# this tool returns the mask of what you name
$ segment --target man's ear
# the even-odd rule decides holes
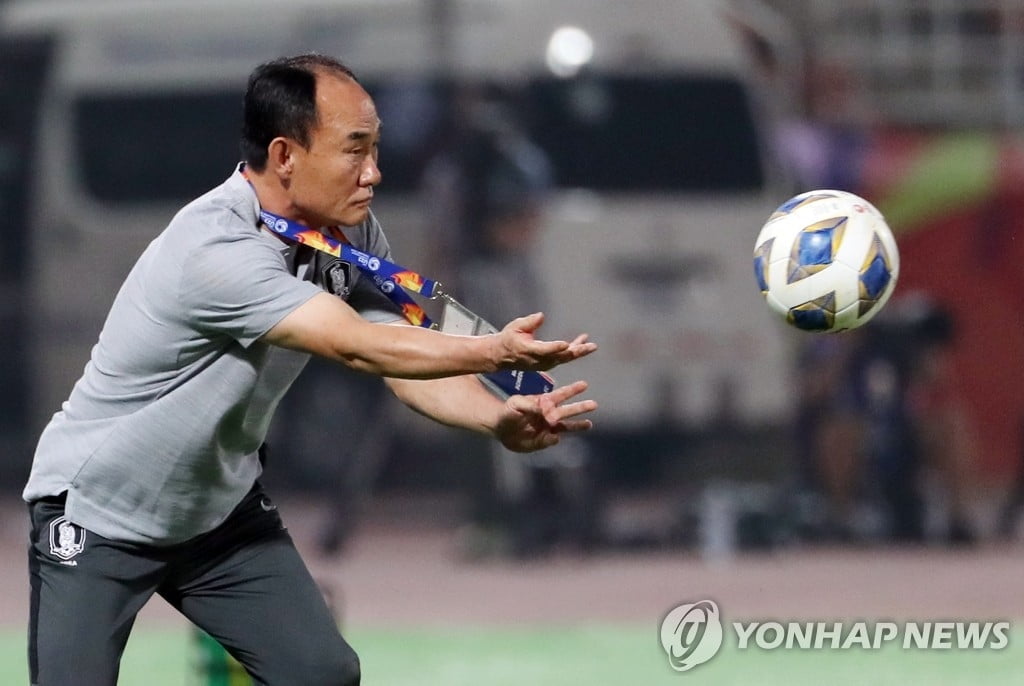
[[[281,178],[284,179],[291,177],[293,166],[293,156],[295,152],[295,142],[285,137],[277,137],[272,140],[268,146],[268,157],[267,168]]]

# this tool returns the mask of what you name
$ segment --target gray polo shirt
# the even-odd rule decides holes
[[[378,322],[399,319],[394,306],[355,267],[305,248],[289,245],[259,226],[257,196],[238,170],[225,183],[184,207],[143,253],[119,290],[82,376],[41,435],[23,497],[28,501],[68,491],[66,513],[72,522],[107,538],[158,545],[181,542],[216,527],[245,496],[262,470],[257,455],[276,406],[309,359],[306,354],[271,346],[258,340],[279,321],[324,288],[344,298],[365,317]],[[361,226],[344,229],[349,240],[356,248],[390,259],[389,246],[373,215]]]

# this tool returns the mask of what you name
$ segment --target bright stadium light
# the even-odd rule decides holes
[[[572,26],[563,26],[554,31],[549,40],[546,53],[546,63],[551,72],[560,77],[572,77],[593,58],[594,46],[593,40],[587,32],[580,28]]]

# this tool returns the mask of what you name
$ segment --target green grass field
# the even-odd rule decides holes
[[[561,628],[505,628],[434,630],[352,630],[347,636],[362,658],[364,684],[395,686],[437,684],[447,686],[551,686],[577,683],[592,686],[654,686],[693,683],[717,685],[749,684],[789,686],[848,685],[994,686],[1020,684],[1024,675],[1024,631],[1017,627],[1006,650],[971,652],[902,650],[898,646],[876,651],[739,651],[727,642],[715,659],[684,674],[672,671],[659,644],[657,626]],[[194,647],[186,631],[139,630],[132,636],[122,664],[121,686],[191,686],[210,683],[196,671]],[[24,638],[19,631],[0,632],[0,685],[27,684]]]

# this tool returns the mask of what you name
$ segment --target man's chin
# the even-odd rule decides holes
[[[370,206],[368,205],[362,205],[349,209],[338,223],[341,226],[356,226],[366,221],[370,212]]]

